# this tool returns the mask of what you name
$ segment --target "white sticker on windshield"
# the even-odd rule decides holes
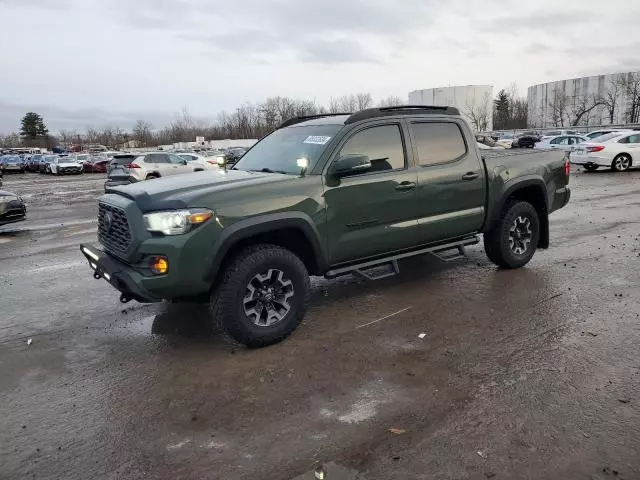
[[[314,144],[323,145],[327,143],[331,138],[332,137],[326,136],[308,136],[304,141],[303,143],[310,144]]]

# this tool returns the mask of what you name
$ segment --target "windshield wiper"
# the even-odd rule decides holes
[[[271,173],[288,174],[288,172],[280,170],[274,170],[267,168],[264,168],[260,169],[250,169],[246,171],[256,172],[267,173]]]

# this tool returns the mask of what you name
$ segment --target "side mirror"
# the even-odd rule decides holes
[[[182,160],[182,165],[186,166],[188,164],[187,160]]]
[[[342,157],[332,163],[329,172],[332,176],[340,177],[366,172],[372,168],[371,162],[368,156],[364,155],[352,155],[350,156]]]

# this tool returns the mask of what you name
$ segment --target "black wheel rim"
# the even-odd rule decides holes
[[[509,235],[509,246],[512,252],[517,255],[524,255],[529,250],[533,234],[531,228],[531,220],[526,216],[521,215],[515,218],[510,228]]]
[[[248,283],[245,290],[245,295],[243,299],[243,307],[245,315],[257,326],[262,327],[270,327],[282,321],[292,308],[292,301],[294,297],[294,289],[292,281],[286,277],[284,272],[278,269],[269,269],[261,273],[256,274]]]

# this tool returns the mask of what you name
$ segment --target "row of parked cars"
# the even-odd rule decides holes
[[[629,129],[620,129],[608,128],[582,134],[572,130],[564,130],[550,131],[543,134],[536,132],[525,132],[517,136],[511,133],[505,133],[498,135],[481,134],[476,136],[476,140],[486,148],[498,149],[503,148],[534,148],[542,150],[559,150],[567,152],[572,163],[581,165],[588,171],[594,171],[601,167],[619,171],[625,171],[635,166],[640,166],[640,131]]]
[[[68,154],[0,155],[0,171],[21,173],[30,172],[59,175],[68,174],[97,173],[108,173],[115,168],[127,164],[127,160],[134,159],[140,157],[144,158],[145,154],[136,153],[132,154],[113,151],[94,154],[84,153]],[[155,152],[164,160],[156,171],[158,177],[180,168],[180,166],[191,167],[188,171],[216,168],[219,162],[218,158],[223,157],[228,164],[233,164],[242,156],[247,149],[243,148],[230,148],[232,149],[201,152]],[[169,156],[174,156],[170,168]],[[164,172],[160,172],[162,164],[165,165]],[[188,165],[179,165],[186,161]]]

